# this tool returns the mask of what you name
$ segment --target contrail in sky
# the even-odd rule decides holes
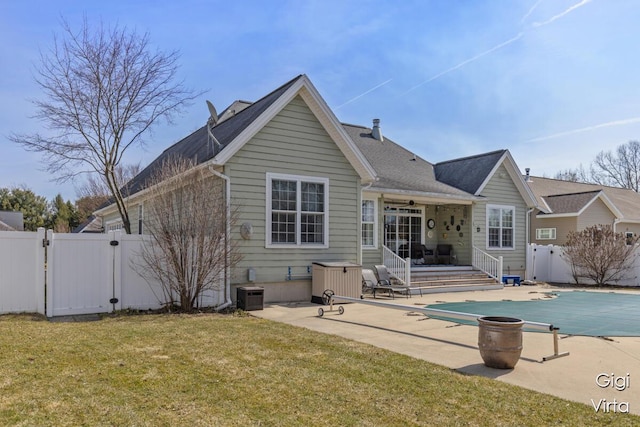
[[[522,24],[533,12],[537,7],[543,0],[538,0],[531,8],[522,18],[520,22]]]
[[[411,88],[399,96],[402,96],[428,83],[441,77],[442,76],[460,68],[489,54],[518,40],[525,34],[521,32],[519,34],[512,38],[486,51],[481,53],[450,68],[440,73],[417,85]]]
[[[533,23],[532,26],[534,28],[538,28],[540,27],[551,23],[558,19],[559,19],[578,8],[583,6],[592,1],[593,0],[582,0],[581,2],[574,5],[570,7],[563,12],[559,14],[554,16],[546,21]]]
[[[360,98],[377,89],[387,84],[393,80],[394,79],[388,79],[388,80],[374,87],[359,95],[355,97],[336,107],[334,109],[338,109]]]
[[[402,96],[422,86],[466,65],[483,57],[518,40],[525,34],[521,31],[518,35],[482,53],[462,62],[457,65],[442,72],[415,86],[400,95]],[[552,17],[548,20],[543,22],[537,22],[532,24],[532,28],[538,28],[549,24],[563,17],[578,8],[588,3],[593,0],[583,0],[580,2],[570,7],[561,13]],[[533,11],[542,0],[539,0],[522,19],[523,22]]]
[[[523,37],[524,32],[520,32],[514,37],[497,45],[490,49],[479,54],[456,65],[437,74],[404,92],[399,96],[403,96],[422,86],[464,66],[515,42]],[[543,22],[536,22],[532,24],[531,28],[538,28],[547,25],[592,1],[593,0],[583,0],[580,2],[570,7],[561,13]],[[382,83],[334,108],[338,109],[353,102],[392,81],[394,79],[390,79]],[[521,20],[521,24],[530,15],[543,0],[538,0],[524,16]]]
[[[603,123],[596,125],[562,132],[546,136],[530,139],[524,142],[535,142],[547,140],[564,136],[585,132],[603,128],[624,125],[636,123],[640,123],[640,117],[619,120]]]

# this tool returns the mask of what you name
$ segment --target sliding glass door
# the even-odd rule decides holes
[[[423,213],[422,209],[416,208],[409,208],[386,206],[384,218],[385,229],[384,238],[384,244],[390,249],[398,255],[403,258],[409,257],[411,253],[411,245],[421,245],[423,236],[422,224],[423,220]]]

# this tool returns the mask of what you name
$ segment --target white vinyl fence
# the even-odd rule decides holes
[[[571,271],[571,266],[563,255],[564,251],[563,246],[549,245],[542,245],[532,244],[528,246],[527,255],[527,273],[526,278],[530,280],[553,283],[575,283]],[[626,275],[625,279],[611,285],[630,286],[640,286],[640,248],[636,248],[631,270]]]
[[[105,313],[123,309],[155,309],[161,307],[162,292],[159,285],[149,282],[138,273],[137,262],[142,245],[150,244],[148,237],[111,232],[107,234],[77,234],[55,233],[40,228],[37,232],[0,232],[0,313],[34,312],[53,316]],[[200,306],[216,306],[224,302],[224,293],[222,287],[220,292],[210,292],[201,302]]]
[[[45,304],[44,298],[45,256],[43,245],[45,234],[44,228],[36,232],[0,231],[0,313],[21,312],[35,312],[44,314]]]

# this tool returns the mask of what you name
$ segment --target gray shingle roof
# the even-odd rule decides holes
[[[640,221],[640,195],[633,190],[615,187],[611,187],[595,184],[591,184],[531,176],[527,183],[535,195],[541,207],[543,206],[542,201],[546,196],[581,193],[596,192],[601,190],[622,214],[624,219],[630,221]]]
[[[176,143],[167,149],[136,176],[124,189],[123,195],[131,195],[145,188],[147,182],[166,160],[172,157],[190,159],[197,165],[208,161],[221,151],[252,123],[288,89],[292,85],[303,75],[299,75],[254,103],[247,106],[234,114],[228,114],[229,107],[221,114],[228,118],[216,125],[211,131],[222,147],[218,148],[209,139],[206,125]],[[249,104],[245,101],[240,101],[233,104]]]
[[[434,166],[430,163],[389,139],[385,137],[382,142],[372,137],[370,128],[343,123],[343,127],[370,164],[375,170],[379,180],[372,185],[377,190],[403,190],[411,192],[439,194],[467,199],[473,197],[466,192],[437,180],[434,171]]]
[[[552,195],[543,197],[547,204],[554,214],[578,213],[581,210],[596,197],[600,194],[600,190],[579,193]]]
[[[499,150],[491,152],[442,162],[435,164],[435,175],[437,180],[443,182],[472,194],[476,194],[480,187],[485,181],[498,162],[506,152],[506,150]]]
[[[470,200],[506,151],[504,150],[439,163],[435,166],[387,138],[381,141],[372,137],[370,128],[355,125],[343,124],[344,129],[376,172],[378,179],[371,187],[379,190],[398,191],[428,196]],[[174,157],[192,159],[196,165],[206,162],[223,150],[244,130],[251,124],[296,82],[303,75],[299,75],[256,102],[238,101],[221,113],[221,121],[211,130],[221,146],[217,147],[210,141],[206,125],[200,128],[167,149],[136,176],[125,188],[124,196],[134,194],[145,188],[147,182],[161,166],[165,160]]]
[[[102,222],[102,218],[92,215],[82,223],[72,230],[72,233],[101,233],[103,230]]]

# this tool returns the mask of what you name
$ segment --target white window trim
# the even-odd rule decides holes
[[[104,232],[117,231],[122,230],[124,229],[124,225],[121,219],[115,219],[117,220],[112,220],[105,223],[104,230]]]
[[[329,178],[298,175],[294,175],[266,172],[266,195],[265,199],[266,209],[266,225],[265,248],[279,248],[284,249],[288,248],[303,249],[324,249],[329,248]],[[297,182],[297,189],[296,193],[297,197],[296,226],[296,244],[290,244],[272,243],[272,204],[271,200],[272,180],[285,180]],[[301,243],[300,239],[301,225],[301,213],[300,209],[301,205],[301,194],[300,187],[302,182],[319,183],[324,184],[324,210],[323,237],[324,243]]]
[[[633,239],[636,233],[627,231],[624,233],[625,239],[625,241],[628,242],[629,237],[630,238]],[[631,246],[628,243],[627,244],[627,246]]]
[[[373,213],[374,217],[373,226],[373,245],[365,245],[363,242],[362,247],[364,249],[378,249],[378,200],[371,198],[362,198],[361,210],[361,214],[360,218],[362,218],[362,205],[365,201],[369,201],[373,202],[374,211]],[[364,221],[361,221],[361,231],[364,224]]]
[[[499,205],[487,204],[485,213],[486,217],[486,246],[487,250],[491,250],[495,251],[498,250],[511,251],[515,250],[516,244],[515,245],[516,235],[516,207],[511,205]],[[512,247],[494,246],[489,246],[489,232],[490,228],[489,223],[489,212],[491,209],[512,210],[513,212],[513,228]],[[502,220],[502,216],[500,216],[501,222]],[[502,229],[502,226],[499,228]]]
[[[555,227],[543,227],[541,228],[536,228],[536,240],[556,240],[557,238],[557,232]],[[551,237],[541,237],[542,231],[544,230],[549,230],[549,233]]]

